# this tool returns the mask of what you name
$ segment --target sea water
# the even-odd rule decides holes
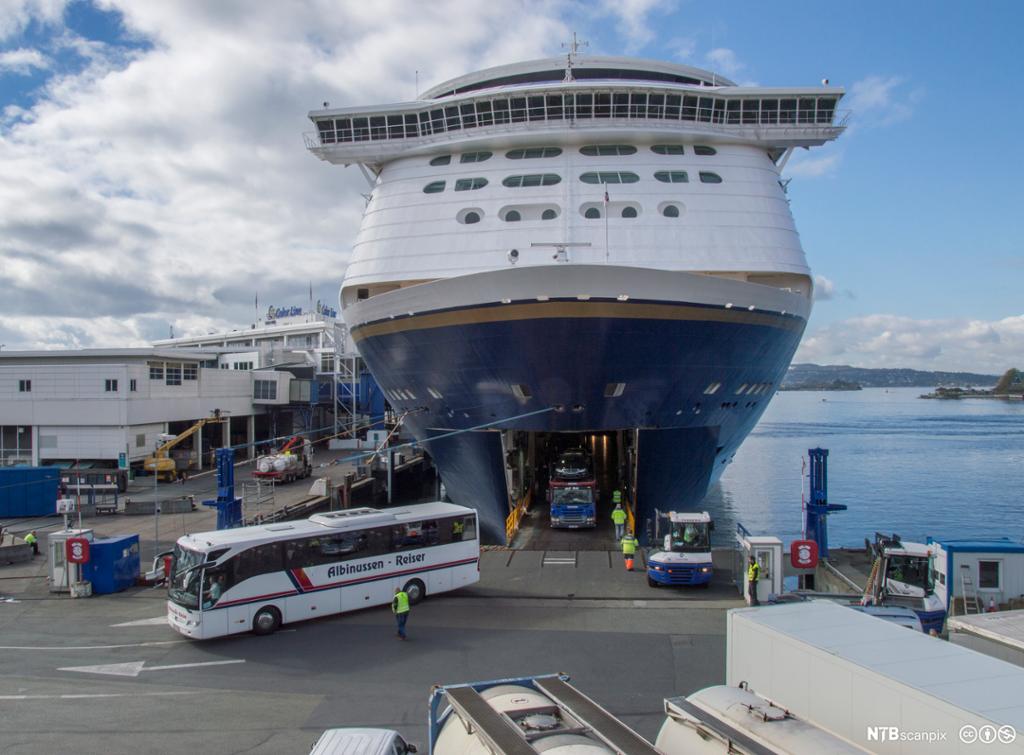
[[[779,392],[703,504],[716,521],[715,543],[732,544],[737,521],[754,534],[776,535],[786,542],[801,536],[803,524],[801,501],[808,497],[808,448],[828,448],[828,501],[848,505],[848,510],[828,515],[830,545],[860,545],[876,531],[899,534],[905,540],[923,541],[927,536],[965,538],[1007,537],[1024,542],[1024,402],[989,399],[927,400],[919,398],[928,388],[875,388],[846,392]]]

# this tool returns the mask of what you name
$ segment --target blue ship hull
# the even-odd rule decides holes
[[[693,510],[759,419],[787,369],[806,325],[805,319],[783,313],[678,302],[554,299],[461,307],[364,323],[351,329],[360,353],[396,409],[409,412],[405,423],[432,454],[452,501],[478,509],[485,540],[503,543],[509,499],[500,430],[591,433],[638,429],[635,502],[640,539],[655,510]]]

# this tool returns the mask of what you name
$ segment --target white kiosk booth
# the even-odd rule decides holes
[[[760,576],[756,586],[758,602],[764,603],[773,597],[781,594],[783,590],[783,542],[776,536],[755,536],[750,534],[742,524],[737,524],[737,546],[738,562],[734,567],[736,580],[743,596],[749,603],[750,599],[746,577],[749,557],[754,556],[760,568]]]
[[[67,541],[73,538],[83,538],[91,543],[94,538],[93,529],[66,529],[59,531],[53,532],[48,535],[48,552],[50,592],[69,592],[76,597],[84,597],[91,594],[91,583],[84,579],[84,564],[68,562],[66,555]]]

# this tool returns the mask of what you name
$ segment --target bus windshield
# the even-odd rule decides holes
[[[574,488],[554,488],[552,496],[552,504],[590,504],[593,500],[592,491],[588,488],[572,487]]]
[[[694,522],[680,523],[673,523],[670,538],[670,549],[675,552],[685,552],[706,551],[710,548],[708,522]]]
[[[174,570],[170,582],[168,595],[170,600],[186,608],[194,609],[198,608],[200,579],[202,570],[198,567],[204,562],[205,554],[187,549],[176,545],[174,551]]]

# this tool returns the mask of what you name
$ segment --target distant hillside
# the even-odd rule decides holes
[[[1000,380],[1001,376],[961,372],[923,371],[901,368],[882,368],[878,369],[860,368],[844,365],[795,364],[791,366],[780,388],[792,390],[812,385],[824,385],[838,382],[848,384],[857,384],[864,387],[901,387],[970,386],[993,386]]]

